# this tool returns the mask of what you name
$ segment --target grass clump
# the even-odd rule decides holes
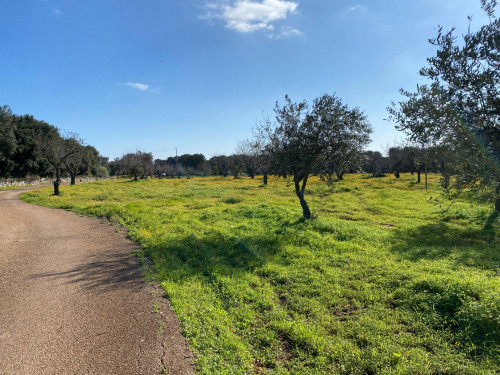
[[[120,180],[66,187],[64,197],[51,196],[50,190],[38,190],[23,194],[25,200],[55,207],[64,207],[86,215],[104,216],[128,228],[130,237],[139,243],[152,262],[152,277],[160,283],[182,323],[184,334],[197,355],[196,368],[199,374],[366,374],[373,373],[396,374],[475,374],[494,373],[500,371],[500,247],[500,225],[493,211],[486,206],[459,201],[445,212],[429,198],[439,195],[438,176],[431,176],[429,192],[413,182],[413,177],[406,175],[397,180],[392,177],[372,179],[350,174],[332,188],[313,180],[307,198],[318,219],[301,221],[301,208],[290,186],[280,179],[263,188],[258,181],[243,179],[203,178],[127,182]]]

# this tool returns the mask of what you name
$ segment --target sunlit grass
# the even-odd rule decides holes
[[[27,201],[71,210],[88,215],[102,216],[128,227],[131,239],[139,243],[154,264],[151,276],[161,284],[183,326],[183,331],[197,355],[197,372],[204,374],[322,374],[345,373],[424,374],[435,373],[452,374],[493,373],[500,370],[500,223],[491,207],[465,202],[437,205],[434,198],[441,199],[436,176],[431,176],[429,190],[415,184],[413,176],[377,178],[351,174],[332,188],[313,179],[306,196],[316,219],[304,222],[301,218],[301,208],[292,188],[283,180],[272,180],[265,188],[259,179],[204,178],[138,181],[118,180],[63,187],[62,197],[51,196],[51,189],[36,190],[23,195]]]
[[[7,186],[2,186],[0,187],[0,191],[6,190],[10,190],[19,189],[20,187],[21,186],[9,185]]]

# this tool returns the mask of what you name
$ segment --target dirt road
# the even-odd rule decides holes
[[[52,374],[159,374],[166,370],[166,374],[189,374],[193,372],[191,355],[181,334],[178,320],[161,297],[154,297],[154,287],[145,285],[138,260],[131,254],[137,246],[115,231],[113,227],[94,218],[81,217],[69,212],[30,205],[19,200],[17,195],[27,189],[0,191],[0,375]]]

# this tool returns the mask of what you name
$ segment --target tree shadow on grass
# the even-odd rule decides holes
[[[133,253],[124,254],[111,252],[98,256],[92,256],[85,260],[79,265],[73,268],[62,271],[57,271],[42,273],[31,275],[31,279],[38,279],[47,278],[57,283],[61,281],[68,284],[75,284],[83,289],[96,291],[102,293],[120,289],[138,289],[145,285],[141,268],[138,260]]]
[[[166,240],[156,245],[148,247],[147,253],[154,265],[155,269],[163,271],[178,280],[201,276],[210,277],[216,274],[233,275],[242,272],[251,272],[269,261],[272,257],[280,252],[284,245],[283,239],[278,235],[271,234],[267,236],[228,237],[215,232],[199,236],[191,234],[180,238]]]
[[[424,225],[406,230],[395,230],[395,241],[392,250],[406,259],[417,261],[423,259],[452,259],[458,265],[476,266],[491,269],[500,266],[500,232],[498,228],[498,213],[493,212],[484,222],[480,229],[471,227],[453,225],[442,221],[436,223]]]
[[[173,238],[163,239],[155,243],[142,243],[145,254],[152,260],[153,267],[160,275],[166,272],[171,276],[189,279],[193,277],[206,276],[211,277],[215,272],[226,275],[251,271],[263,265],[276,255],[281,252],[289,239],[287,235],[283,235],[282,230],[270,231],[259,234],[244,236],[229,236],[216,230],[205,233],[200,233],[177,236]],[[94,290],[105,292],[115,289],[126,288],[135,288],[144,284],[140,263],[132,253],[123,254],[119,249],[110,248],[105,252],[82,260],[81,264],[69,269],[61,271],[55,271],[31,275],[32,279],[49,278],[57,282],[76,284],[85,289]],[[302,225],[306,225],[303,219],[294,217],[283,221],[277,228],[298,228]],[[130,251],[137,249],[134,244]]]
[[[500,219],[498,219],[500,215],[499,212],[495,211],[488,217],[488,218],[484,226],[483,230],[489,233],[494,233],[495,228],[494,225]]]

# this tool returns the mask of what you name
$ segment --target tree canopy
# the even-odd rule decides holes
[[[273,171],[281,176],[293,176],[296,195],[299,199],[305,220],[311,218],[311,213],[304,196],[308,179],[311,173],[320,173],[327,161],[335,163],[338,159],[345,162],[344,158],[355,158],[370,139],[371,127],[364,114],[357,108],[350,109],[347,105],[342,104],[341,100],[334,95],[325,94],[314,100],[310,109],[306,101],[295,103],[286,95],[284,105],[280,106],[276,101],[275,111],[275,123],[265,122],[257,131],[256,139],[260,142],[264,142],[265,153],[270,159]]]
[[[152,175],[154,170],[153,157],[152,153],[138,151],[134,153],[128,153],[118,160],[118,164],[121,171],[134,177],[137,182],[139,175],[143,178],[147,178],[148,176]]]
[[[65,171],[69,172],[73,184],[76,174],[96,172],[100,163],[99,153],[93,146],[84,146],[83,142],[76,133],[61,133],[57,128],[43,121],[38,120],[30,115],[14,115],[8,106],[0,106],[0,177],[9,178],[31,178],[35,176],[48,176],[53,174],[55,178],[54,185],[54,193],[59,195],[59,186],[61,179],[61,174]]]
[[[428,59],[428,66],[421,69],[420,74],[428,79],[428,83],[418,87],[415,93],[401,90],[406,99],[389,107],[390,118],[396,122],[396,128],[405,132],[414,141],[432,146],[445,145],[454,153],[456,160],[451,186],[447,178],[447,191],[459,193],[467,188],[478,191],[480,195],[494,201],[496,210],[500,212],[500,34],[500,21],[495,14],[497,4],[496,0],[482,0],[482,6],[489,16],[489,22],[474,32],[469,31],[460,42],[452,29],[446,32],[439,26],[436,38],[429,41],[438,48],[435,56]]]
[[[33,116],[27,115],[22,116],[13,114],[11,110],[8,106],[0,106],[0,177],[15,178],[25,177],[28,175],[36,175],[45,176],[52,173],[46,159],[39,157],[35,151],[36,145],[33,136],[36,133],[50,134],[54,135],[58,134],[57,128],[42,121],[36,120]]]
[[[62,136],[57,132],[46,133],[40,130],[33,134],[33,138],[35,143],[35,154],[39,157],[45,159],[53,169],[55,175],[55,179],[53,183],[54,187],[54,195],[60,195],[59,188],[61,180],[61,170],[67,167],[67,163],[73,158],[75,161],[78,154],[83,151],[82,141],[76,133],[68,133]]]

